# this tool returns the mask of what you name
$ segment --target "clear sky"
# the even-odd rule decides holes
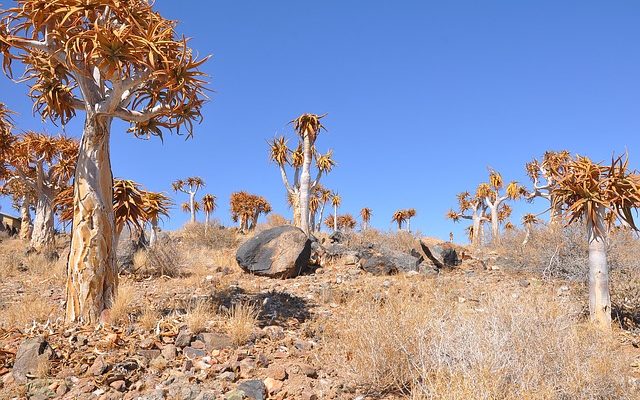
[[[278,169],[269,162],[266,141],[278,133],[293,134],[287,122],[303,112],[329,113],[324,121],[328,131],[320,136],[316,146],[322,151],[332,147],[338,166],[324,181],[325,186],[339,191],[344,201],[340,211],[356,214],[363,205],[373,208],[372,225],[384,230],[392,228],[390,221],[394,209],[412,207],[418,211],[411,225],[427,235],[447,238],[451,230],[460,241],[465,223],[454,224],[443,217],[461,190],[473,190],[486,176],[489,165],[502,173],[505,180],[527,181],[523,164],[549,149],[566,149],[603,161],[628,148],[633,168],[640,166],[640,3],[636,1],[336,1],[254,1],[156,0],[156,7],[164,16],[180,21],[179,30],[193,39],[191,45],[202,55],[214,55],[204,68],[211,76],[211,100],[204,109],[205,121],[196,128],[194,140],[185,141],[182,137],[166,136],[164,140],[143,141],[128,135],[123,123],[114,124],[112,135],[112,159],[114,175],[140,181],[147,189],[170,192],[170,181],[196,174],[206,179],[206,191],[219,197],[215,217],[230,224],[228,198],[232,191],[245,190],[265,196],[277,212],[290,218]],[[59,132],[58,128],[32,115],[27,86],[0,79],[0,99],[20,114],[16,120],[20,128]],[[518,223],[522,213],[544,209],[543,203],[516,205],[512,221]],[[171,230],[183,224],[188,217],[176,207],[164,227]],[[68,134],[80,136],[83,114],[65,128]],[[186,198],[171,193],[179,204]]]

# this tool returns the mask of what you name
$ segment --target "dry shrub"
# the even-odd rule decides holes
[[[227,318],[228,333],[235,345],[243,345],[250,339],[253,332],[257,325],[259,310],[255,305],[248,303],[237,303],[232,305],[231,309],[226,312]]]
[[[205,331],[209,322],[215,317],[215,313],[214,313],[211,305],[205,301],[199,301],[189,308],[185,317],[185,321],[189,329],[194,333],[199,333]]]
[[[125,325],[129,323],[129,317],[133,310],[133,303],[135,296],[135,287],[130,283],[121,281],[118,287],[118,292],[114,302],[109,312],[110,322],[115,325]]]
[[[266,223],[264,224],[267,229],[289,224],[289,221],[283,216],[279,214],[275,213],[271,213],[267,215],[266,219]]]
[[[161,318],[160,313],[154,308],[152,304],[146,304],[141,313],[139,317],[138,322],[143,329],[148,331],[154,329]]]
[[[218,224],[210,224],[208,227],[201,223],[188,223],[176,234],[185,245],[197,247],[204,246],[213,249],[233,248],[237,246],[238,241],[235,229],[226,228]]]
[[[18,267],[22,260],[22,258],[17,251],[12,250],[2,254],[0,258],[0,279],[4,280],[5,279],[14,276],[18,273]]]
[[[25,298],[18,302],[10,304],[7,308],[1,311],[2,316],[8,325],[21,328],[34,322],[43,323],[50,319],[55,319],[54,314],[58,307],[37,294],[26,295]]]
[[[134,269],[136,274],[147,277],[152,276],[156,277],[161,276],[176,277],[181,275],[186,264],[184,257],[184,252],[176,242],[168,238],[159,241],[153,245],[144,250],[139,251],[134,255],[133,262]]]
[[[377,296],[375,290],[366,290],[347,306],[347,315],[336,324],[328,324],[329,338],[337,347],[333,361],[338,365],[346,363],[363,387],[374,393],[394,392],[410,394],[417,399],[618,399],[634,398],[628,383],[630,356],[624,353],[614,339],[602,336],[580,320],[580,307],[567,299],[554,296],[551,287],[539,293],[527,290],[516,298],[505,290],[496,290],[488,295],[477,295],[477,301],[455,302],[446,282],[436,286],[422,284],[415,291],[405,289],[386,297]]]
[[[409,232],[405,231],[391,232],[382,232],[373,228],[369,228],[364,231],[359,233],[347,234],[347,245],[356,247],[362,245],[367,245],[372,244],[377,247],[394,251],[409,252],[415,247],[417,239],[421,237],[420,232]]]

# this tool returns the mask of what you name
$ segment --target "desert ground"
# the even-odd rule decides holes
[[[293,278],[283,279],[253,275],[239,268],[235,258],[238,246],[269,226],[259,225],[254,234],[242,235],[234,228],[211,227],[206,231],[201,223],[163,234],[158,245],[137,250],[125,238],[119,245],[118,263],[121,268],[118,297],[106,320],[97,326],[64,324],[65,275],[68,235],[57,235],[55,252],[26,254],[27,245],[19,239],[5,237],[0,244],[0,399],[66,399],[452,399],[631,399],[640,397],[640,338],[636,323],[638,294],[633,283],[639,276],[633,254],[639,246],[630,233],[617,234],[611,244],[614,332],[602,333],[589,323],[584,267],[586,252],[579,230],[546,231],[546,227],[534,232],[534,240],[526,247],[521,246],[523,231],[507,234],[501,246],[476,250],[406,232],[382,233],[372,229],[339,235],[337,244],[325,233],[316,234],[322,248],[328,249],[315,266]],[[457,265],[438,268],[424,259],[416,271],[367,271],[347,250],[365,246],[383,251],[409,253],[421,241],[433,248],[454,248],[461,260]],[[21,372],[15,357],[21,345],[36,345],[35,366]],[[347,252],[336,255],[336,247]]]

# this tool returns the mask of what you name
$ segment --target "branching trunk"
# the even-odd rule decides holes
[[[53,200],[53,194],[51,188],[44,186],[41,189],[36,202],[36,209],[32,235],[31,240],[31,246],[37,249],[40,249],[54,245],[55,230],[54,232],[54,209],[52,204]]]
[[[606,330],[611,329],[611,303],[609,287],[609,271],[607,261],[606,249],[605,224],[604,222],[605,214],[603,206],[596,206],[596,221],[587,220],[587,228],[589,248],[588,262],[589,264],[589,300],[590,320],[600,328]]]
[[[310,172],[312,157],[312,145],[309,133],[304,133],[303,146],[304,158],[301,175],[300,188],[300,221],[301,223],[300,227],[306,235],[310,235],[309,218],[309,198],[311,181]]]
[[[78,321],[86,323],[95,323],[99,321],[104,311],[112,307],[117,292],[118,278],[115,257],[115,234],[113,204],[113,182],[110,162],[109,143],[111,119],[88,114],[85,123],[74,180],[74,210],[71,246],[67,270],[66,299],[66,318],[68,322]]]
[[[24,196],[21,203],[20,207],[21,221],[20,238],[24,240],[30,240],[32,235],[32,221],[29,208],[30,208],[29,196]]]

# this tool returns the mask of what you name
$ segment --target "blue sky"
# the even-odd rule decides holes
[[[304,112],[329,113],[324,122],[328,130],[316,142],[321,151],[332,147],[338,166],[324,181],[325,186],[339,191],[344,201],[340,211],[356,214],[363,205],[373,208],[372,225],[384,230],[391,229],[390,219],[394,209],[413,207],[419,212],[411,225],[427,235],[447,238],[451,230],[460,241],[465,224],[454,224],[443,217],[460,191],[471,190],[486,177],[489,165],[501,172],[506,180],[527,181],[523,164],[549,149],[566,149],[603,161],[628,148],[633,168],[640,166],[640,45],[640,3],[633,1],[604,2],[586,1],[323,1],[232,2],[156,0],[156,7],[164,16],[181,21],[179,27],[200,55],[214,55],[204,68],[211,76],[211,100],[204,109],[205,121],[197,127],[193,141],[167,135],[164,142],[133,139],[122,122],[114,125],[112,135],[112,159],[114,175],[140,181],[147,189],[170,191],[171,180],[192,175],[202,176],[208,185],[205,190],[218,196],[219,207],[214,216],[229,224],[228,198],[232,191],[245,190],[265,196],[277,212],[290,217],[277,168],[269,162],[266,141],[278,133],[292,134],[288,121]],[[26,85],[0,79],[0,99],[21,114],[16,119],[20,128],[56,132],[60,129],[33,116]],[[543,202],[516,204],[512,221],[519,222],[522,213],[544,209]],[[183,224],[188,216],[176,208],[164,228],[173,229]],[[80,136],[83,115],[65,128],[68,134]],[[175,194],[178,204],[185,199]]]

